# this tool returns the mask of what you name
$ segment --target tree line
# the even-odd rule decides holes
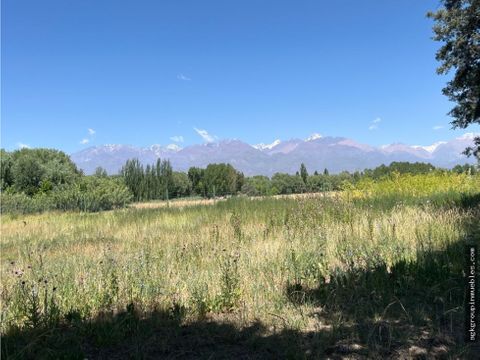
[[[195,196],[206,198],[231,195],[244,194],[250,196],[263,196],[315,192],[340,191],[346,182],[355,183],[361,179],[367,177],[378,180],[393,173],[406,174],[423,174],[435,171],[448,171],[436,167],[428,163],[393,162],[389,165],[381,165],[373,169],[366,169],[362,171],[351,172],[345,171],[338,174],[330,174],[327,168],[320,172],[316,170],[310,175],[304,163],[301,164],[298,171],[294,175],[285,173],[276,173],[271,177],[261,175],[245,177],[243,173],[235,169],[232,165],[223,163],[217,164],[209,164],[206,168],[190,167],[186,173],[172,171],[172,166],[168,160],[157,160],[156,164],[143,166],[138,159],[128,160],[122,169],[120,175],[132,193],[135,201],[142,201],[159,199],[164,200],[182,197]],[[451,171],[459,173],[465,173],[476,174],[477,166],[465,164],[454,167]]]
[[[167,159],[159,159],[153,164],[144,165],[137,159],[128,160],[117,175],[109,175],[100,166],[92,176],[85,176],[64,152],[50,149],[24,149],[8,152],[2,149],[0,153],[1,212],[36,212],[48,210],[70,210],[93,211],[106,210],[124,206],[132,201],[167,200],[193,196],[205,198],[243,194],[249,196],[263,196],[312,192],[324,192],[344,189],[346,183],[353,184],[366,177],[376,180],[389,176],[393,173],[421,174],[436,171],[448,171],[426,163],[393,162],[389,165],[382,165],[375,168],[351,173],[346,171],[336,174],[330,174],[328,169],[316,170],[311,175],[303,162],[295,174],[277,173],[270,177],[260,175],[247,177],[228,163],[210,164],[204,168],[192,167],[186,172],[173,171],[171,164]],[[454,167],[452,172],[475,174],[478,170],[476,166],[467,164]]]
[[[143,166],[138,159],[133,159],[127,161],[120,171],[120,175],[132,193],[135,201],[156,200],[167,200],[175,198],[190,196],[212,197],[230,195],[236,194],[240,192],[244,181],[244,174],[236,170],[229,164],[209,164],[205,169],[196,167],[191,167],[187,173],[173,171],[169,160],[164,160],[158,159],[155,164]],[[98,172],[103,170],[97,169]]]

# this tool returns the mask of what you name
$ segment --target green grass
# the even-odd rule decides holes
[[[389,180],[346,191],[340,197],[303,199],[261,199],[233,198],[211,205],[180,208],[126,209],[93,214],[81,213],[49,213],[31,216],[3,216],[1,249],[2,355],[9,358],[121,358],[190,357],[307,358],[349,356],[376,358],[413,356],[417,353],[432,357],[468,357],[471,351],[463,341],[463,256],[465,243],[478,240],[480,231],[478,198],[480,183],[478,178],[452,179],[422,179],[409,176],[395,179],[403,190],[394,195]],[[420,183],[429,184],[409,193],[408,187]]]

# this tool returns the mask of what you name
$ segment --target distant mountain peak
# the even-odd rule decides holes
[[[445,141],[439,141],[427,146],[423,146],[417,145],[412,146],[412,148],[417,149],[422,149],[430,153],[433,153],[440,145],[448,143]]]
[[[186,171],[192,166],[205,168],[209,163],[229,163],[247,176],[256,175],[272,175],[276,172],[295,173],[303,162],[309,171],[320,171],[326,167],[332,173],[361,170],[378,166],[382,164],[389,164],[394,161],[427,162],[437,166],[450,168],[458,164],[474,163],[475,158],[468,158],[462,154],[463,150],[472,143],[476,133],[467,133],[449,141],[439,141],[427,146],[396,143],[379,147],[359,143],[352,139],[341,137],[323,137],[318,134],[313,134],[305,140],[293,139],[282,141],[278,139],[269,144],[250,145],[240,140],[219,140],[214,142],[187,146],[183,148],[175,144],[165,145],[156,144],[148,147],[138,147],[127,145],[111,144],[86,148],[71,155],[72,160],[87,174],[92,174],[99,165],[105,168],[109,174],[117,173],[128,159],[138,158],[144,165],[155,163],[159,158],[170,160],[173,168],[177,171]]]
[[[128,145],[116,144],[106,144],[102,146],[95,146],[94,148],[95,150],[99,150],[101,149],[106,151],[113,152],[117,151],[123,148],[132,148],[132,147]]]
[[[270,144],[266,144],[262,143],[251,146],[254,147],[255,149],[262,150],[270,150],[281,143],[281,140],[277,139]]]
[[[233,139],[224,139],[219,141],[218,143],[223,145],[236,144],[243,144],[245,143],[236,138],[231,138]]]
[[[353,140],[349,139],[343,139],[334,144],[331,145],[336,145],[349,146],[355,148],[357,148],[363,151],[369,152],[371,151],[375,151],[375,148],[369,145],[359,143]]]
[[[143,149],[145,150],[143,151],[149,151],[153,152],[156,156],[160,157],[164,157],[167,153],[176,152],[180,151],[182,148],[176,144],[170,144],[166,146],[164,146],[159,144],[155,144]]]
[[[307,142],[312,141],[322,138],[322,135],[318,133],[314,133],[312,134],[303,141]]]
[[[166,148],[167,149],[171,151],[172,151],[176,152],[181,150],[182,148],[176,144],[172,144],[174,143],[167,145]]]

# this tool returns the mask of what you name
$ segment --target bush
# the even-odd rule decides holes
[[[60,151],[52,149],[21,149],[10,153],[2,150],[1,154],[2,160],[2,167],[1,176],[2,190],[12,185],[17,192],[22,192],[28,195],[34,195],[41,191],[75,183],[81,174],[69,157],[64,153]]]
[[[303,193],[307,190],[305,184],[300,176],[291,175],[287,174],[279,173],[275,173],[271,179],[272,187],[276,188],[280,194],[290,194]]]
[[[58,210],[79,210],[89,212],[93,212],[123,207],[132,201],[133,196],[131,193],[120,179],[93,177],[85,177],[78,183],[61,191],[52,194],[55,200],[54,201]]]
[[[243,193],[249,196],[262,196],[271,195],[272,191],[272,187],[271,182],[269,178],[265,176],[253,176],[245,179],[244,183],[241,189],[242,193]]]
[[[329,191],[333,190],[333,184],[330,176],[328,175],[312,175],[314,176],[309,176],[307,180],[307,187],[309,192],[322,192]]]
[[[40,212],[52,209],[52,205],[50,201],[46,201],[47,196],[43,195],[38,196],[34,197],[30,197],[23,193],[1,193],[0,204],[1,213],[23,214]]]
[[[123,207],[132,201],[132,195],[121,179],[116,178],[84,177],[78,182],[72,185],[65,186],[49,193],[39,193],[34,196],[30,197],[23,193],[3,193],[1,196],[1,212],[21,214],[32,213],[54,210],[76,210],[88,212],[93,212]]]

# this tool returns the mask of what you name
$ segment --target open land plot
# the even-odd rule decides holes
[[[357,203],[338,197],[307,197],[289,198],[233,198],[211,204],[197,203],[191,206],[151,208],[143,206],[100,213],[48,213],[26,216],[4,216],[2,220],[1,275],[3,353],[25,358],[51,354],[96,358],[150,357],[261,358],[356,357],[467,356],[470,350],[463,342],[463,292],[462,267],[465,241],[477,235],[480,213],[478,206],[468,207],[402,203],[383,207],[365,202]]]

